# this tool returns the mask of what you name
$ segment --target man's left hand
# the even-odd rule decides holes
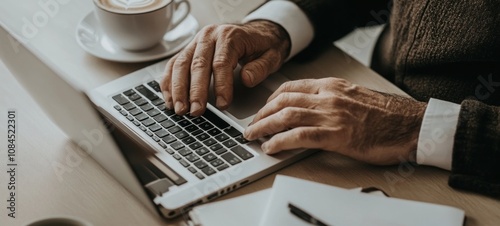
[[[302,148],[332,151],[369,163],[384,165],[414,160],[421,123],[426,109],[426,103],[416,101],[412,99],[378,92],[353,84],[343,79],[331,78],[293,81],[285,83],[269,98],[267,103],[258,113],[244,135],[246,139],[251,140],[273,135],[270,139],[262,144],[263,151],[270,155],[281,151]]]

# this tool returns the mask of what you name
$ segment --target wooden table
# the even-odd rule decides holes
[[[16,219],[7,218],[6,201],[0,202],[0,225],[22,225],[35,220],[52,216],[75,216],[86,220],[96,225],[178,225],[180,221],[166,222],[147,212],[140,203],[108,174],[92,159],[83,155],[81,151],[75,148],[66,135],[47,118],[40,109],[9,73],[0,63],[0,151],[0,199],[4,200],[8,196],[6,182],[9,178],[6,172],[6,123],[8,109],[16,109],[18,116],[18,160],[19,164],[17,178],[18,187]],[[291,166],[281,170],[277,173],[347,188],[363,186],[377,186],[387,191],[391,196],[408,199],[454,206],[464,209],[468,218],[467,225],[496,225],[500,220],[500,202],[483,196],[452,190],[447,184],[449,172],[430,167],[418,167],[407,165],[380,167],[364,164],[333,153],[320,152]],[[3,5],[0,9],[0,20],[11,28],[17,35],[22,35],[24,24],[40,15],[43,10],[39,3],[52,2],[58,6],[57,11],[47,18],[46,24],[40,23],[36,35],[23,40],[32,43],[50,62],[56,62],[64,73],[76,80],[83,89],[93,88],[152,63],[130,64],[114,63],[96,58],[84,52],[77,44],[74,37],[75,28],[81,18],[92,10],[92,0],[2,0]],[[317,59],[306,64],[289,63],[280,72],[291,78],[297,78],[304,74],[314,77],[337,76],[374,89],[405,95],[400,90],[338,49],[333,46]],[[262,1],[224,0],[191,0],[193,7],[192,14],[204,25],[212,23],[231,22],[237,21],[250,10],[262,3]],[[275,173],[226,196],[222,199],[238,196],[271,187]],[[55,172],[54,167],[69,162],[79,163],[60,178]]]

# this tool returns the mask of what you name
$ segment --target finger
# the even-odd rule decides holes
[[[297,92],[302,93],[317,94],[319,91],[320,87],[320,83],[318,83],[316,79],[302,79],[304,80],[299,80],[291,81],[284,83],[268,98],[267,102],[271,101],[275,98],[282,93],[287,92]]]
[[[190,114],[193,116],[198,116],[202,114],[205,110],[208,97],[208,91],[210,84],[210,80],[212,71],[212,67],[211,62],[212,62],[215,49],[215,42],[210,37],[205,37],[201,40],[197,44],[194,56],[191,67],[191,76],[190,93],[189,97],[190,101]]]
[[[278,112],[287,107],[297,107],[304,108],[315,109],[318,104],[316,96],[312,94],[295,93],[291,93],[287,92],[288,93],[282,93],[272,100],[266,104],[263,108],[258,111],[253,120],[252,123],[254,123],[260,120]]]
[[[232,100],[233,88],[233,72],[237,65],[238,61],[242,54],[242,47],[236,43],[235,43],[234,39],[228,39],[225,41],[217,42],[212,66],[213,70],[215,95],[216,95],[216,106],[220,109],[226,109]]]
[[[257,122],[246,129],[244,135],[246,140],[254,140],[263,137],[276,134],[287,130],[292,128],[310,126],[316,126],[320,127],[324,124],[327,119],[325,116],[325,112],[317,110],[293,107],[288,107],[276,113]]]
[[[281,57],[277,51],[273,50],[269,50],[262,55],[258,58],[254,60],[249,62],[242,67],[241,74],[242,80],[244,85],[248,87],[253,87],[257,85],[270,75],[278,70],[281,64]]]
[[[323,149],[329,144],[335,143],[330,141],[334,136],[334,132],[327,128],[323,127],[299,127],[291,130],[287,131],[274,135],[271,139],[266,142],[262,144],[261,149],[267,154],[274,154],[284,150],[289,150],[302,148],[313,149]]]
[[[177,56],[178,55],[176,55],[169,60],[166,65],[163,79],[160,84],[160,85],[166,106],[169,109],[173,109],[173,103],[172,101],[170,88],[171,88],[172,75],[173,65]]]
[[[196,42],[192,42],[185,48],[177,57],[174,63],[172,71],[171,92],[173,102],[176,114],[181,115],[185,114],[188,109],[188,91],[190,80],[190,69],[193,56],[196,46]]]

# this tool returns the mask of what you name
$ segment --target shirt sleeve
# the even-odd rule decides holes
[[[274,0],[266,3],[243,19],[243,23],[255,20],[266,20],[271,21],[280,25],[288,32],[291,40],[291,47],[290,54],[287,59],[287,61],[304,49],[311,43],[314,37],[314,30],[313,26],[304,12],[294,3],[290,1],[280,0]]]
[[[433,166],[448,170],[451,170],[454,139],[458,122],[461,105],[431,98],[428,104],[423,120],[418,141],[416,157],[418,164]]]

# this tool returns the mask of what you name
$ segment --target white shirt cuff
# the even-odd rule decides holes
[[[266,20],[271,21],[280,25],[288,32],[291,40],[291,49],[287,61],[304,49],[310,44],[314,37],[314,31],[313,26],[304,12],[294,3],[290,1],[280,0],[273,0],[275,1],[270,1],[244,18],[243,23],[255,20]]]
[[[428,104],[423,120],[419,135],[416,158],[418,164],[433,166],[448,170],[451,170],[454,139],[461,106],[457,104],[431,98]]]

